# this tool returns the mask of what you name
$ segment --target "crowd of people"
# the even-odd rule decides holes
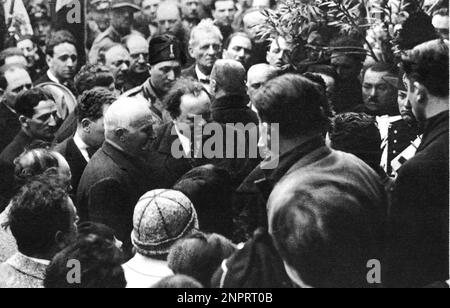
[[[316,288],[449,287],[449,30],[448,1],[362,1],[352,24],[355,29],[345,32],[337,22],[325,25],[295,17],[288,24],[296,33],[308,33],[307,38],[287,34],[283,18],[287,7],[306,6],[308,1],[232,0],[88,0],[84,43],[69,29],[54,28],[49,0],[0,1],[0,221],[0,288]],[[397,8],[395,21],[380,13],[379,6]],[[267,31],[274,24],[280,31]]]

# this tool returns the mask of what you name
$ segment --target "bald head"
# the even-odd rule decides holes
[[[254,95],[258,89],[268,81],[278,76],[279,70],[275,67],[268,64],[256,64],[250,68],[247,74],[247,93],[252,101]]]
[[[244,31],[253,39],[257,36],[257,32],[256,30],[258,25],[264,24],[266,21],[266,17],[259,10],[255,10],[247,13],[243,18]]]
[[[216,97],[223,95],[240,94],[245,94],[245,87],[246,73],[245,69],[241,63],[235,60],[217,60],[212,70],[211,75],[211,81],[212,89]]]
[[[135,127],[144,120],[151,120],[151,113],[148,105],[144,102],[134,97],[121,97],[111,105],[105,115],[105,129],[106,133],[113,132],[118,129],[127,129]]]
[[[147,147],[150,143],[153,137],[153,128],[152,130],[153,121],[151,112],[147,103],[135,97],[122,97],[113,103],[106,113],[104,121],[105,127],[105,137],[106,141],[119,147],[125,152],[135,156],[140,156],[144,154]]]

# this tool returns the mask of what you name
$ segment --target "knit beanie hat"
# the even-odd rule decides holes
[[[139,254],[150,257],[162,256],[168,254],[171,247],[178,239],[193,233],[199,228],[197,214],[192,203],[183,193],[174,190],[158,189],[146,193],[138,202],[135,208],[133,220],[134,229],[131,235],[131,239],[134,246]]]

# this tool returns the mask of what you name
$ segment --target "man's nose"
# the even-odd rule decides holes
[[[51,115],[48,123],[48,126],[53,127],[57,125],[57,123],[56,119],[54,115]]]
[[[143,64],[141,63],[146,63],[146,60],[143,54],[140,54],[139,56],[138,63]]]
[[[122,63],[119,68],[119,70],[124,71],[128,70],[129,67],[126,63]]]
[[[167,79],[172,81],[176,79],[176,76],[174,71],[172,70],[170,70],[167,74]]]

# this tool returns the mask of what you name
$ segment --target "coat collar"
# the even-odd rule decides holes
[[[247,105],[249,101],[248,97],[245,95],[228,95],[220,97],[214,100],[212,104],[212,109],[215,110],[221,110],[233,108],[246,108]]]
[[[133,156],[129,154],[124,151],[120,150],[106,141],[105,141],[102,147],[102,152],[107,156],[111,158],[121,169],[129,172],[138,173],[144,173],[145,171],[143,167],[145,165],[141,161],[141,159]]]
[[[36,260],[26,256],[20,253],[15,254],[5,262],[12,267],[17,271],[21,273],[39,280],[43,281],[45,277],[45,273],[48,266],[42,262],[37,262]]]
[[[157,133],[157,138],[153,146],[153,148],[162,153],[167,154],[171,154],[172,152],[172,146],[178,137],[174,128],[174,124],[175,123],[171,122],[160,127],[159,131]],[[172,134],[172,129],[173,131],[174,134]]]
[[[261,169],[263,162],[252,172],[238,189],[238,192],[245,193],[254,193],[261,190],[261,188],[271,190],[274,186],[299,160],[305,157],[309,154],[321,148],[325,147],[325,142],[322,136],[318,135],[308,140],[304,143],[289,151],[283,154],[279,158],[279,163],[276,169]],[[327,152],[330,152],[329,148]]]
[[[427,120],[424,127],[424,133],[421,144],[416,152],[421,152],[437,139],[446,133],[448,136],[449,128],[449,111],[445,111]]]

